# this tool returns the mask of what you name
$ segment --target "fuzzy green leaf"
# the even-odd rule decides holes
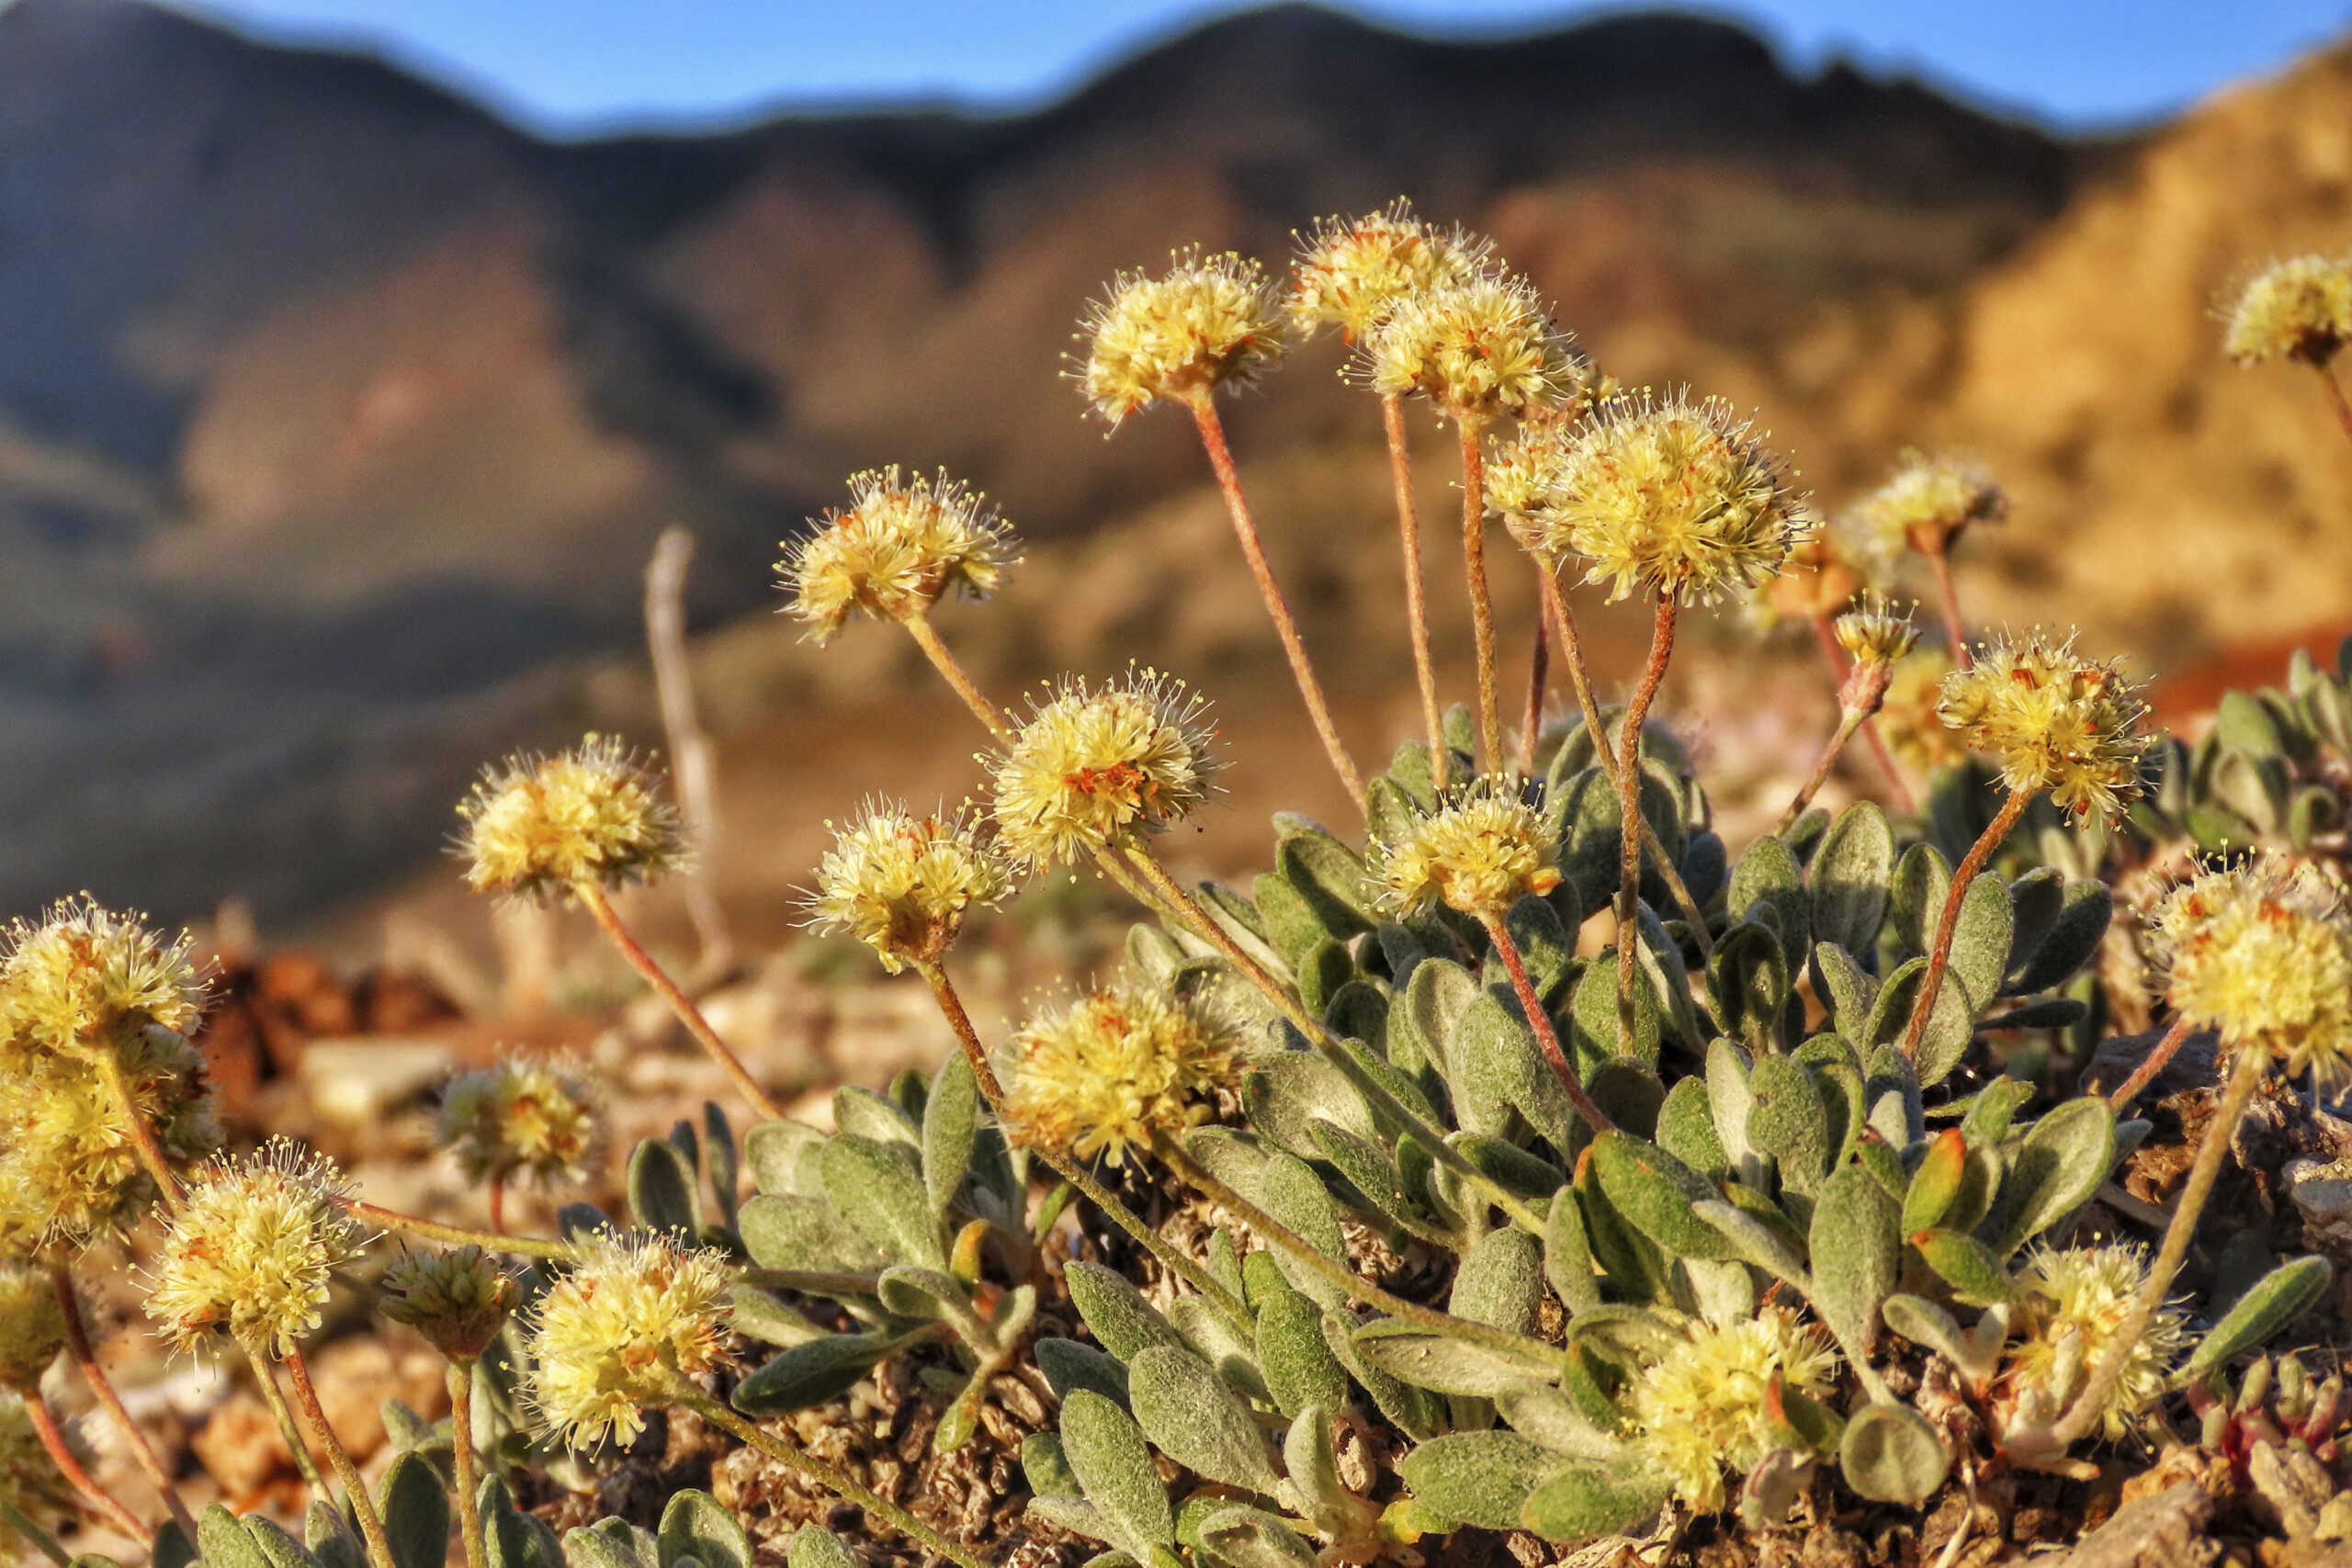
[[[1082,1498],[1082,1487],[1069,1468],[1057,1432],[1041,1431],[1029,1434],[1022,1442],[1021,1461],[1029,1490],[1036,1495]]]
[[[922,1118],[921,1161],[923,1182],[932,1210],[945,1211],[969,1170],[978,1128],[979,1093],[974,1070],[964,1055],[957,1052],[948,1056],[932,1081]],[[718,1568],[722,1565],[706,1562],[705,1568]]]
[[[1270,1157],[1260,1181],[1260,1202],[1268,1214],[1329,1258],[1344,1262],[1347,1255],[1338,1210],[1320,1177],[1304,1161],[1284,1153]],[[1294,1287],[1327,1306],[1336,1306],[1347,1300],[1344,1290],[1301,1261],[1278,1251],[1275,1260]]]
[[[1787,843],[1768,834],[1753,841],[1734,867],[1724,906],[1736,921],[1758,919],[1758,908],[1771,911],[1763,920],[1778,932],[1791,967],[1802,964],[1811,945],[1812,900],[1804,886],[1797,860]]]
[[[1284,834],[1276,843],[1275,871],[1297,891],[1333,938],[1344,941],[1374,928],[1374,890],[1362,859],[1328,831],[1317,826]]]
[[[670,1568],[682,1558],[692,1558],[707,1568],[752,1568],[752,1548],[748,1534],[733,1514],[705,1491],[688,1488],[673,1495],[662,1512],[656,1536],[661,1568]]]
[[[2012,994],[2030,995],[2061,985],[2092,958],[2104,937],[2112,918],[2113,896],[2107,884],[2096,879],[2076,879],[2066,883],[2061,909],[2029,962],[2015,970],[2007,988]]]
[[[1139,1352],[1129,1366],[1130,1406],[1145,1435],[1163,1454],[1208,1479],[1262,1494],[1272,1493],[1278,1482],[1273,1466],[1247,1408],[1205,1360],[1187,1350],[1158,1346]]]
[[[1066,1338],[1044,1337],[1034,1341],[1032,1354],[1057,1397],[1067,1398],[1074,1389],[1090,1389],[1125,1406],[1128,1404],[1129,1377],[1127,1368],[1117,1359],[1094,1347]]]
[[[939,1220],[930,1205],[916,1144],[881,1141],[845,1132],[827,1144],[820,1168],[828,1199],[856,1233],[891,1261],[944,1270],[947,1262]]]
[[[1530,1495],[1566,1466],[1561,1456],[1513,1432],[1487,1431],[1444,1436],[1419,1445],[1397,1462],[1398,1472],[1418,1500],[1445,1517],[1464,1524],[1500,1530],[1519,1529]]]
[[[1430,1397],[1385,1370],[1363,1355],[1353,1338],[1359,1325],[1355,1318],[1340,1311],[1326,1311],[1322,1315],[1322,1330],[1327,1347],[1353,1380],[1366,1390],[1382,1415],[1408,1437],[1418,1439],[1432,1435],[1433,1422]]]
[[[1692,1206],[1722,1196],[1718,1190],[1663,1149],[1619,1131],[1596,1135],[1589,1148],[1590,1166],[1613,1210],[1672,1257],[1724,1258],[1736,1256],[1721,1233],[1697,1217]]]
[[[1228,1564],[1232,1568],[1317,1568],[1317,1551],[1278,1517],[1256,1508],[1224,1506],[1208,1516],[1199,1526],[1199,1540],[1208,1559]]]
[[[1950,1471],[1951,1455],[1931,1424],[1906,1406],[1873,1403],[1855,1414],[1849,1422],[1840,1449],[1841,1470],[1849,1485],[1864,1498],[1916,1507],[1935,1493]]]
[[[639,1142],[628,1161],[627,1189],[632,1220],[641,1229],[668,1232],[689,1240],[697,1233],[694,1168],[675,1145],[664,1139],[647,1138]]]
[[[1457,1021],[1484,991],[1478,980],[1461,965],[1447,959],[1435,958],[1416,965],[1406,989],[1401,1022],[1415,1047],[1427,1060],[1442,1069],[1448,1065],[1451,1043]]]
[[[758,1122],[746,1133],[742,1150],[757,1191],[775,1196],[818,1198],[822,1196],[820,1159],[827,1134],[814,1127],[799,1122],[779,1120]]]
[[[1555,1382],[1560,1373],[1557,1353],[1513,1352],[1442,1335],[1399,1319],[1381,1319],[1354,1331],[1353,1347],[1368,1361],[1408,1384],[1444,1394],[1490,1396],[1520,1382]]]
[[[1784,1182],[1798,1192],[1811,1193],[1826,1174],[1835,1152],[1828,1112],[1810,1073],[1792,1057],[1775,1055],[1760,1057],[1750,1073],[1748,1086],[1751,1101],[1747,1126],[1747,1142],[1777,1161]]]
[[[1940,1081],[1959,1064],[1973,1036],[1973,994],[1957,965],[1946,971],[1934,1006],[1913,1057],[1919,1085],[1928,1088]],[[1894,969],[1879,991],[1862,1039],[1867,1046],[1894,1045],[1903,1038],[1928,967],[1926,959],[1914,959]]]
[[[575,1528],[564,1533],[562,1547],[565,1561],[574,1568],[661,1568],[658,1545],[650,1533],[620,1517],[607,1517],[592,1526]]]
[[[422,1455],[413,1450],[398,1454],[379,1484],[377,1506],[395,1568],[443,1568],[447,1551],[452,1508],[441,1477]]]
[[[477,1493],[487,1568],[565,1568],[566,1555],[552,1528],[536,1516],[520,1511],[503,1480],[493,1475],[484,1477]]]
[[[838,1134],[903,1145],[911,1152],[920,1148],[920,1124],[898,1100],[853,1084],[837,1088],[831,1100]]]
[[[198,1519],[198,1543],[204,1562],[217,1568],[277,1568],[235,1516],[217,1502],[208,1506]]]
[[[1276,1405],[1285,1416],[1295,1418],[1302,1410],[1315,1406],[1336,1413],[1348,1404],[1348,1376],[1329,1348],[1322,1329],[1323,1309],[1302,1293],[1286,1288],[1269,1292],[1259,1305],[1255,1338],[1256,1360]]]
[[[1275,1146],[1294,1154],[1320,1156],[1312,1131],[1313,1122],[1326,1121],[1363,1139],[1375,1134],[1374,1117],[1363,1096],[1336,1065],[1316,1052],[1290,1050],[1266,1053],[1257,1059],[1245,1082],[1244,1103],[1250,1128]]]
[[[1715,1129],[1713,1108],[1704,1080],[1695,1075],[1679,1078],[1668,1091],[1657,1119],[1656,1142],[1703,1179],[1718,1182],[1730,1177],[1730,1159]]]
[[[1958,1300],[1980,1307],[2015,1300],[2018,1293],[2017,1286],[1990,1248],[1976,1237],[1953,1230],[1928,1227],[1914,1234],[1908,1238],[1933,1271],[1951,1286]]]
[[[1317,1150],[1360,1192],[1370,1212],[1365,1217],[1396,1225],[1436,1240],[1442,1233],[1431,1226],[1407,1192],[1400,1171],[1385,1152],[1371,1142],[1318,1119],[1310,1125]]]
[[[1965,896],[1955,928],[1950,960],[1951,972],[1963,981],[1969,1000],[1980,1007],[1996,996],[2007,969],[2014,933],[2014,917],[2007,883],[1989,872],[1973,881]]]
[[[1804,1291],[1810,1288],[1810,1276],[1799,1247],[1790,1244],[1793,1231],[1781,1229],[1788,1224],[1783,1217],[1780,1226],[1729,1201],[1719,1200],[1698,1204],[1693,1211],[1699,1218],[1717,1230],[1742,1261],[1748,1262]]]
[[[1899,1205],[1869,1173],[1858,1166],[1847,1166],[1833,1173],[1820,1190],[1810,1229],[1808,1248],[1815,1285],[1814,1303],[1823,1317],[1840,1337],[1865,1348],[1874,1342],[1882,1303],[1895,1287],[1900,1267]]]
[[[1182,1347],[1183,1341],[1165,1317],[1149,1304],[1136,1287],[1116,1272],[1099,1264],[1075,1260],[1065,1267],[1065,1284],[1086,1325],[1104,1349],[1123,1362],[1131,1363],[1138,1352],[1155,1346]]]
[[[1267,940],[1287,964],[1295,969],[1304,953],[1329,934],[1306,897],[1283,877],[1274,874],[1261,874],[1253,880],[1251,895],[1266,929]]]
[[[2060,1103],[2032,1125],[2014,1155],[1987,1224],[1993,1226],[1992,1244],[1997,1256],[2006,1259],[2039,1234],[2088,1201],[2113,1169],[2117,1157],[2116,1118],[2105,1100],[2097,1096],[2084,1096]]]
[[[1448,1310],[1456,1316],[1522,1335],[1534,1335],[1544,1290],[1543,1245],[1534,1236],[1514,1226],[1493,1231],[1476,1241],[1463,1257],[1452,1288]]]
[[[881,1265],[884,1258],[827,1201],[820,1197],[777,1196],[763,1192],[745,1203],[738,1217],[738,1229],[747,1251],[759,1267],[778,1269],[858,1272],[871,1271]]]
[[[1546,1224],[1544,1267],[1545,1280],[1571,1314],[1599,1305],[1601,1299],[1579,1201],[1573,1190],[1564,1189],[1553,1195]]]
[[[1575,1400],[1556,1387],[1530,1382],[1505,1389],[1494,1398],[1498,1414],[1518,1433],[1563,1456],[1605,1462],[1622,1458],[1626,1450],[1618,1438],[1594,1423]]]
[[[1576,1464],[1554,1473],[1526,1497],[1519,1523],[1544,1540],[1565,1544],[1627,1531],[1657,1511],[1666,1500],[1670,1487],[1661,1476],[1636,1465]]]
[[[905,1337],[878,1334],[831,1335],[784,1350],[743,1380],[733,1393],[731,1404],[743,1414],[759,1417],[786,1414],[827,1402],[850,1389],[874,1367],[910,1342]]]
[[[1830,1026],[1841,1033],[1864,1039],[1877,998],[1879,981],[1838,943],[1816,943],[1810,959],[1816,994],[1828,1009]]]
[[[1065,1457],[1091,1503],[1113,1531],[1113,1542],[1141,1561],[1150,1559],[1154,1548],[1172,1548],[1175,1543],[1174,1517],[1164,1485],[1159,1481],[1141,1426],[1115,1404],[1092,1391],[1078,1390],[1064,1401],[1059,1428]]]
[[[1720,939],[1706,966],[1709,1003],[1720,1027],[1737,1035],[1753,1051],[1770,1050],[1778,1040],[1791,988],[1790,964],[1777,932],[1768,925],[1747,920],[1733,927]]]
[[[837,1535],[818,1526],[807,1525],[794,1534],[786,1554],[786,1568],[860,1568],[859,1561]]]
[[[2326,1294],[2334,1275],[2328,1259],[2315,1255],[2295,1259],[2270,1271],[2245,1292],[2222,1321],[2205,1337],[2183,1371],[2183,1380],[2191,1382],[2237,1355],[2266,1343]]]
[[[1950,1128],[1931,1140],[1907,1187],[1901,1213],[1901,1230],[1906,1236],[1941,1223],[1958,1195],[1967,1169],[1968,1144],[1959,1128]]]
[[[1895,861],[1894,836],[1883,810],[1873,803],[1864,802],[1849,807],[1837,817],[1826,831],[1809,863],[1807,878],[1811,893],[1812,935],[1815,942],[1835,943],[1849,953],[1874,953],[1886,911]]]

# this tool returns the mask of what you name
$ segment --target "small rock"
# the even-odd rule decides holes
[[[303,1055],[300,1070],[314,1108],[322,1116],[353,1127],[379,1122],[389,1110],[448,1077],[457,1066],[454,1049],[445,1041],[391,1036],[365,1036],[314,1040]]]

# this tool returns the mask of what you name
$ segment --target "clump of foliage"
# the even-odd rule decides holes
[[[1302,1568],[1419,1560],[1454,1530],[1522,1530],[1561,1547],[1717,1512],[1773,1529],[1819,1487],[1904,1510],[2006,1466],[2078,1476],[2138,1438],[2191,1444],[2310,1491],[2336,1461],[2341,1384],[2252,1357],[2328,1290],[2324,1259],[2291,1258],[2218,1306],[2174,1290],[2238,1123],[2264,1086],[2296,1074],[2339,1085],[2352,1058],[2352,931],[2338,883],[2352,685],[2300,660],[2288,692],[2231,696],[2207,740],[2156,739],[2121,668],[2043,632],[1969,638],[1948,570],[1951,549],[2005,503],[1973,463],[1910,454],[1884,490],[1827,525],[1767,438],[1725,403],[1615,387],[1481,241],[1424,226],[1404,206],[1317,228],[1286,295],[1255,262],[1184,252],[1167,274],[1123,276],[1091,317],[1077,379],[1112,423],[1171,402],[1191,413],[1317,730],[1363,820],[1277,816],[1269,868],[1246,887],[1181,883],[1153,846],[1210,797],[1225,765],[1201,699],[1167,674],[1057,682],[1019,716],[980,690],[929,621],[943,598],[984,599],[1017,560],[1008,527],[957,480],[867,472],[785,566],[794,607],[822,641],[863,616],[903,625],[992,741],[987,808],[949,817],[873,804],[818,867],[810,913],[926,983],[962,1046],[935,1075],[836,1092],[831,1131],[787,1119],[620,919],[609,893],[673,867],[685,847],[651,773],[612,739],[493,769],[461,808],[469,879],[484,891],[581,903],[727,1072],[752,1114],[741,1135],[719,1107],[630,1153],[626,1216],[573,1205],[555,1237],[465,1228],[357,1202],[327,1161],[285,1145],[216,1164],[185,1043],[201,989],[183,947],[87,905],[18,931],[1,975],[1,1373],[54,1473],[12,1436],[0,1520],[34,1539],[69,1501],[147,1542],[164,1568],[422,1568],[444,1561],[453,1521],[469,1568],[751,1568],[744,1525],[701,1491],[671,1497],[654,1535],[615,1517],[560,1540],[514,1502],[520,1470],[593,1463],[662,1407],[690,1411],[922,1552],[977,1568],[995,1559],[814,1452],[805,1417],[901,1359],[940,1409],[933,1447],[960,1450],[1024,1375],[1059,1407],[1019,1452],[1035,1521],[1101,1544],[1104,1568]],[[1216,395],[1277,365],[1287,331],[1340,325],[1386,417],[1426,730],[1367,769],[1340,742],[1226,446]],[[103,1390],[73,1288],[80,1248],[153,1217],[164,1232],[149,1311],[176,1348],[232,1350],[331,1463],[304,1539],[217,1506],[194,1520],[136,1436],[172,1519],[151,1526],[97,1486],[40,1395],[41,1372],[62,1349]],[[1774,831],[1727,845],[1690,755],[1652,716],[1685,614],[1732,600],[1812,620],[1838,678],[1838,726]],[[334,1436],[302,1359],[332,1278],[387,1231],[421,1245],[380,1277],[377,1304],[448,1358],[455,1417],[446,1437],[420,1429],[372,1496]],[[966,919],[1036,874],[1075,868],[1105,876],[1144,908],[1117,968],[991,1044],[963,1009],[950,964]],[[573,1070],[514,1061],[454,1085],[443,1132],[476,1181],[563,1178],[594,1145],[594,1096]],[[2078,1235],[2077,1220],[2151,1130],[2134,1097],[2194,1028],[2216,1032],[2222,1079],[2185,1188],[2152,1246]],[[1438,705],[1403,418],[1417,399],[1457,431],[1479,666],[1475,705]],[[1878,592],[1908,548],[1940,588],[1949,671],[1927,699],[1956,764],[1908,780],[1873,727],[1919,634]],[[1539,567],[1546,616],[1522,723],[1506,727],[1482,553],[1494,517]],[[2168,1016],[2120,1090],[2075,1094],[2004,1066],[1991,1038],[2086,1054],[2113,1017]],[[1650,609],[1649,657],[1623,702],[1604,707],[1584,664],[1569,577]],[[2167,863],[2139,996],[2100,967],[2118,898]],[[1869,735],[1898,807],[1810,807],[1843,746]],[[1080,1258],[1058,1220],[1082,1203],[1133,1244]],[[847,1568],[840,1539],[803,1530],[792,1568]],[[1157,1184],[1211,1225],[1153,1224],[1137,1197]],[[2281,351],[2326,366],[2334,315]],[[1557,666],[1576,707],[1545,723],[1546,669]]]

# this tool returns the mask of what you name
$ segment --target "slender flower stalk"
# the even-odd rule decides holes
[[[153,1485],[174,1521],[179,1525],[188,1540],[195,1541],[196,1521],[145,1434],[121,1399],[96,1357],[68,1266],[53,1259],[48,1269],[65,1331],[67,1353],[88,1388],[121,1434],[132,1460]]]
[[[337,1201],[357,1221],[417,1237],[455,1246],[474,1245],[488,1250],[539,1258],[566,1259],[578,1256],[579,1247],[574,1242],[481,1229],[428,1219],[352,1198],[341,1198]]]
[[[1656,600],[1652,641],[1645,669],[1627,707],[1619,742],[1620,755],[1626,760],[1621,791],[1621,879],[1616,901],[1618,996],[1621,1054],[1634,1055],[1637,1032],[1635,993],[1639,936],[1638,914],[1643,822],[1637,766],[1643,726],[1672,652],[1680,599],[1669,593]]]
[[[1551,650],[1554,635],[1549,599],[1539,591],[1536,623],[1530,663],[1530,676],[1521,730],[1518,764],[1521,772],[1531,776],[1535,773],[1536,756],[1541,738],[1544,710],[1549,688]]]
[[[319,1400],[307,1364],[299,1349],[290,1349],[282,1359],[295,1393],[295,1404],[305,1418],[312,1437],[325,1452],[343,1486],[345,1505],[356,1517],[372,1568],[397,1568],[380,1516],[368,1492],[366,1482],[328,1418]]]
[[[1908,653],[1917,639],[1907,615],[1893,613],[1873,596],[1871,601],[1838,618],[1834,636],[1840,651],[1851,653],[1855,661],[1841,681],[1839,692],[1840,722],[1805,784],[1801,787],[1775,826],[1774,834],[1783,834],[1796,822],[1827,777],[1838,758],[1859,728],[1868,723],[1884,700],[1895,662]]]
[[[913,613],[902,617],[901,623],[936,671],[1000,742],[1011,741],[1014,727],[1009,716],[981,691],[933,626],[926,614]]]
[[[290,1404],[277,1382],[273,1364],[267,1357],[250,1347],[241,1346],[258,1389],[271,1413],[279,1433],[313,1499],[332,1504],[333,1493]],[[347,1540],[350,1534],[347,1523],[344,1526]]]
[[[1503,766],[1495,632],[1490,592],[1485,563],[1485,518],[1483,443],[1484,422],[1475,417],[1457,420],[1463,476],[1463,542],[1473,624],[1477,681],[1479,741],[1487,770],[1498,771]]]
[[[1291,610],[1268,562],[1209,389],[1202,388],[1186,398],[1247,564],[1276,630],[1313,726],[1340,781],[1360,812],[1368,809],[1368,795],[1361,773],[1342,740]]]
[[[95,1480],[77,1458],[44,1397],[36,1389],[21,1396],[26,1414],[50,1459],[94,1516],[144,1547],[152,1547],[155,1532]]]
[[[1405,574],[1407,617],[1425,726],[1437,789],[1448,787],[1451,759],[1443,733],[1442,712],[1430,645],[1416,503],[1413,496],[1409,452],[1401,396],[1387,392],[1380,398],[1390,460]]]
[[[2108,1097],[2110,1108],[2120,1115],[2140,1093],[2170,1062],[2192,1032],[2193,1020],[2186,1015],[2176,1019],[2138,1066]]]
[[[775,1120],[785,1116],[782,1108],[763,1088],[692,1000],[652,956],[643,948],[618,916],[602,885],[582,882],[573,891],[605,935],[654,992],[661,997],[685,1029],[722,1069],[737,1091],[763,1119]]]
[[[1093,1178],[1081,1163],[1040,1142],[1029,1148],[1059,1177],[1092,1202],[1103,1215],[1182,1280],[1232,1319],[1245,1323],[1252,1321],[1249,1309],[1199,1264],[1137,1216],[1120,1198]],[[992,1113],[1004,1122],[1005,1089],[951,980],[940,963],[926,961],[917,964],[930,987],[937,1004],[955,1033]]]
[[[1862,721],[1860,731],[1881,774],[1892,804],[1899,813],[1908,816],[1917,813],[1916,797],[1881,732],[1875,713]],[[1831,617],[1824,614],[1808,616],[1815,637],[1832,672],[1842,685],[1848,672],[1848,661],[1838,641]]]
[[[901,1507],[729,1408],[680,1374],[671,1372],[669,1396],[673,1402],[720,1427],[786,1468],[850,1502],[929,1551],[966,1568],[993,1568],[987,1561]]]
[[[474,1445],[473,1390],[476,1359],[450,1359],[447,1369],[447,1381],[451,1404],[454,1485],[460,1536],[466,1568],[487,1568],[487,1558],[479,1507],[479,1463]]]
[[[447,1383],[451,1400],[454,1475],[460,1530],[468,1568],[484,1568],[486,1550],[479,1517],[477,1467],[473,1436],[472,1400],[475,1368],[520,1294],[516,1280],[479,1247],[469,1246],[453,1251],[408,1256],[389,1268],[383,1278],[382,1309],[388,1317],[414,1328],[447,1359]]]
[[[1356,1303],[1448,1337],[1517,1355],[1557,1356],[1557,1348],[1526,1337],[1468,1320],[1394,1295],[1324,1252],[1194,1162],[1178,1139],[1164,1133],[1154,1137],[1153,1153],[1182,1179],[1242,1222],[1258,1237],[1281,1249],[1294,1260],[1340,1290]]]
[[[1915,1057],[1930,1019],[1949,965],[1950,952],[1968,888],[2018,822],[2034,796],[2026,792],[2011,792],[1954,871],[1939,917],[1927,969],[1899,1046],[1905,1055]]]
[[[1489,914],[1482,921],[1498,953],[1501,958],[1521,1008],[1544,1054],[1577,1111],[1593,1133],[1614,1130],[1615,1122],[1589,1097],[1564,1050],[1547,1009],[1532,983],[1521,954],[1504,920]]]

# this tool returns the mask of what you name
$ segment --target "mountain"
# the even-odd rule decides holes
[[[873,771],[832,729],[894,692],[895,652],[847,647],[821,669],[766,616],[775,544],[868,464],[947,465],[985,487],[1032,540],[1035,614],[970,621],[985,668],[1007,681],[1136,652],[1253,682],[1273,665],[1202,497],[1200,456],[1178,421],[1142,420],[1107,442],[1060,376],[1074,319],[1106,277],[1193,242],[1280,259],[1298,226],[1409,193],[1427,215],[1489,231],[1622,379],[1688,382],[1757,407],[1828,500],[1863,484],[1909,439],[1963,439],[2018,467],[2020,521],[1982,556],[1988,604],[2077,604],[2085,582],[2129,582],[2077,614],[2110,637],[2211,625],[2220,599],[2179,606],[2181,574],[2121,541],[2152,516],[2223,535],[2288,495],[2313,548],[2344,547],[2338,480],[2279,478],[2265,466],[2301,453],[2300,387],[2245,390],[2214,372],[2193,293],[2245,249],[2325,230],[2335,197],[2275,197],[2266,148],[2316,172],[2345,163],[2340,59],[2142,141],[2074,144],[1838,65],[1800,80],[1747,33],[1687,17],[1629,16],[1504,42],[1432,42],[1294,5],[1229,17],[1132,61],[1038,114],[792,116],[728,133],[549,144],[373,60],[258,44],[134,0],[17,0],[0,12],[0,903],[17,908],[81,886],[176,916],[237,891],[288,917],[375,886],[428,854],[467,773],[492,750],[646,715],[626,663],[650,537],[681,521],[701,540],[694,607],[747,767],[826,765],[826,791]],[[1390,596],[1374,412],[1314,344],[1231,421],[1314,638],[1336,637]],[[1401,664],[1385,643],[1345,673],[1375,745]],[[2352,592],[2276,570],[2270,606],[2316,621]],[[785,719],[827,732],[817,749],[778,740]]]

